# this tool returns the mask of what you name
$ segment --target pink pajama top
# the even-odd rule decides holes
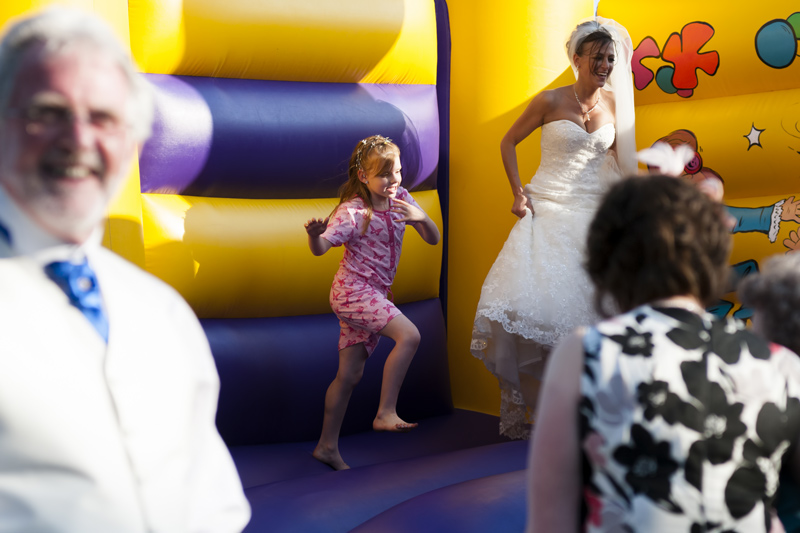
[[[345,274],[349,277],[359,278],[376,288],[384,291],[388,290],[394,280],[401,251],[406,222],[399,222],[400,214],[389,211],[374,211],[366,233],[362,234],[367,207],[361,198],[356,197],[341,204],[335,212],[322,236],[334,246],[345,245],[345,251],[337,275]],[[405,188],[399,186],[396,198],[418,207],[419,206]]]

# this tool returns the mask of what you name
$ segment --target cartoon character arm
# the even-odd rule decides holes
[[[785,253],[795,253],[800,251],[800,235],[798,235],[797,231],[793,230],[790,233],[788,238],[783,241],[784,246],[789,250]]]
[[[731,233],[758,232],[768,235],[770,242],[775,242],[780,226],[783,209],[782,207],[785,200],[781,200],[770,206],[751,208],[726,206],[730,214],[736,221]]]
[[[800,224],[800,200],[795,201],[795,196],[792,196],[782,201],[782,206],[781,221],[792,221]]]

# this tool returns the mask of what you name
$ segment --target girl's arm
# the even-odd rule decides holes
[[[319,219],[313,218],[307,221],[304,226],[308,235],[308,245],[313,255],[318,256],[322,255],[328,251],[332,246],[330,242],[320,236],[326,231],[330,216],[324,219]]]
[[[425,242],[432,245],[436,245],[440,239],[440,233],[438,227],[422,209],[412,204],[393,197],[390,210],[403,215],[397,222],[410,222],[420,235]]]
[[[514,196],[514,201],[511,211],[520,218],[524,217],[527,198],[524,194],[519,174],[516,150],[516,146],[543,124],[545,115],[553,107],[555,96],[552,91],[545,91],[535,96],[522,114],[514,123],[502,139],[500,145],[501,156],[506,174]]]
[[[580,499],[580,454],[578,428],[578,407],[580,395],[580,378],[583,364],[582,331],[578,330],[560,342],[551,355],[544,375],[528,464],[528,514],[527,533],[542,532],[554,532],[577,533],[579,529],[578,519]]]

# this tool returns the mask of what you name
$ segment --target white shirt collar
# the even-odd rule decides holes
[[[43,229],[24,212],[7,194],[2,186],[0,186],[0,223],[8,231],[11,241],[7,243],[4,236],[0,234],[0,241],[11,249],[13,255],[27,256],[43,266],[54,261],[68,261],[79,262],[94,249],[98,248],[101,244],[103,234],[102,225],[98,225],[87,240],[79,245],[64,242]]]

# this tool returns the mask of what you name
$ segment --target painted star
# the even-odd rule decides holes
[[[754,124],[752,124],[749,134],[742,136],[749,140],[748,152],[753,146],[758,146],[763,148],[760,142],[760,135],[766,130],[762,129],[755,128]]]

